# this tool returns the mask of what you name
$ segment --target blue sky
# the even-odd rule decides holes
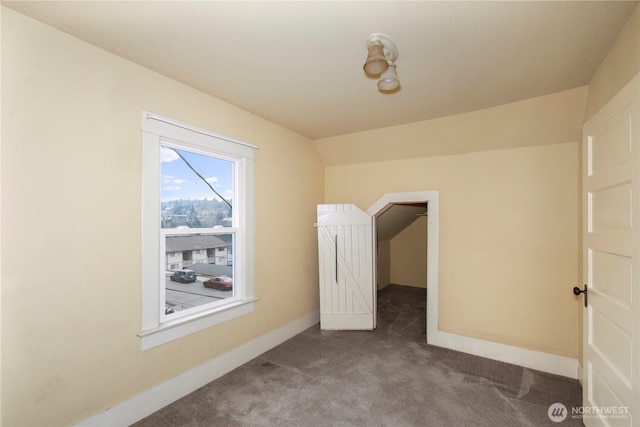
[[[178,199],[219,199],[203,181],[185,163],[172,149],[162,146],[161,151],[161,200],[166,201]],[[182,150],[178,150],[189,162],[206,180],[213,188],[228,200],[232,199],[233,177],[233,163],[229,161]]]

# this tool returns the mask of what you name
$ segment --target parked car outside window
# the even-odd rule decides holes
[[[211,288],[226,291],[232,290],[233,284],[233,279],[228,276],[218,276],[204,282],[203,281],[203,285],[208,288]]]
[[[184,283],[188,283],[195,282],[197,277],[196,276],[195,272],[192,270],[180,270],[173,273],[169,278],[173,281]]]

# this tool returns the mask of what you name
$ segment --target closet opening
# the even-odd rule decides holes
[[[417,318],[426,319],[427,311],[428,201],[407,203],[393,203],[374,215],[376,233],[375,246],[375,262],[376,268],[375,281],[377,298],[376,309],[376,325],[405,334],[420,334],[426,337],[426,322],[416,322]]]

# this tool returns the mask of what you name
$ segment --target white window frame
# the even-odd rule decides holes
[[[143,351],[252,312],[257,300],[254,296],[253,249],[253,210],[254,151],[257,147],[214,134],[214,133],[147,112],[142,112],[142,309],[141,346]],[[236,166],[240,168],[234,190],[233,227],[236,234],[234,267],[236,276],[234,280],[234,296],[214,307],[171,320],[165,320],[163,302],[165,289],[164,280],[161,276],[164,272],[161,233],[161,185],[160,146],[165,143],[174,144],[213,156],[234,159]]]

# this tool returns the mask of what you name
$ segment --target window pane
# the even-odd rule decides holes
[[[234,196],[233,192],[234,186],[234,162],[228,160],[175,148],[168,145],[161,145],[161,228],[199,228],[232,227],[232,209]]]
[[[200,234],[170,235],[166,236],[165,279],[165,286],[166,314],[169,314],[220,301],[235,295],[233,280],[234,275],[233,260],[234,233],[225,233],[223,234]]]

